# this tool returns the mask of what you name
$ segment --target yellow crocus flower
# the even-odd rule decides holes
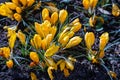
[[[47,57],[46,59],[45,57],[45,61],[48,67],[49,66],[50,67],[51,66],[55,68],[56,71],[57,67],[57,66],[55,62],[51,57]]]
[[[44,8],[42,11],[42,16],[43,20],[48,20],[49,18],[49,12],[47,8]]]
[[[9,2],[5,2],[5,4],[9,9],[14,10],[16,9],[17,5],[15,3]]]
[[[93,10],[95,8],[98,2],[98,0],[90,0],[90,6]]]
[[[109,34],[106,32],[104,33],[100,36],[100,41],[99,48],[100,50],[104,50],[105,47],[109,40]]]
[[[3,55],[7,60],[10,56],[10,48],[8,47],[3,47]]]
[[[31,38],[31,45],[37,49],[39,49],[41,46],[42,41],[40,36],[37,34],[35,34],[33,38],[32,40]]]
[[[18,13],[16,13],[12,16],[14,16],[15,20],[20,21],[21,21],[22,18],[20,14]]]
[[[65,61],[62,61],[60,64],[60,70],[63,71],[64,70],[66,65]]]
[[[58,14],[59,13],[55,12],[53,14],[52,12],[51,19],[51,23],[54,24],[57,22],[58,18]]]
[[[83,0],[82,3],[85,9],[88,10],[90,5],[90,4],[89,0]]]
[[[27,4],[27,0],[19,0],[20,3],[25,7]]]
[[[28,7],[32,6],[35,1],[36,0],[27,0],[27,7]]]
[[[54,27],[51,27],[50,32],[51,35],[52,33],[52,39],[53,39],[55,35],[57,30],[56,26],[52,26]]]
[[[91,48],[95,41],[95,36],[93,32],[87,32],[85,35],[85,42],[88,49],[92,49]]]
[[[72,62],[67,60],[65,61],[67,69],[73,70],[74,68],[74,66]]]
[[[49,57],[53,55],[57,52],[58,52],[59,48],[60,47],[54,44],[56,43],[53,43],[46,51],[44,55],[47,57]]]
[[[13,60],[9,59],[11,60],[6,61],[6,65],[10,70],[12,68],[14,63],[13,64]]]
[[[46,37],[47,42],[47,46],[49,46],[51,42],[53,39],[53,38],[52,34],[48,34]]]
[[[62,43],[62,47],[66,46],[66,44],[67,44],[69,40],[69,36],[65,36],[62,40],[60,40],[61,45]]]
[[[67,35],[68,37],[69,35],[69,38],[73,37],[75,33],[73,31],[69,31]]]
[[[74,36],[76,37],[71,38],[69,42],[68,43],[65,48],[70,48],[75,46],[79,44],[82,40],[83,39],[78,36]]]
[[[16,7],[16,12],[20,14],[22,11],[22,9],[20,7]]]
[[[24,33],[23,34],[21,30],[19,30],[17,34],[17,36],[22,44],[25,45],[26,39],[26,37]]]
[[[47,44],[48,46],[47,42],[46,38],[42,40],[41,45],[42,49],[45,50],[47,49]]]
[[[103,58],[105,55],[104,50],[102,50],[101,52],[100,50],[99,57],[99,58]]]
[[[73,20],[71,24],[73,25],[78,22],[79,22],[79,18],[75,18],[77,19]]]
[[[37,53],[35,52],[30,52],[30,59],[34,61],[35,63],[39,63],[39,57]]]
[[[72,27],[71,30],[71,31],[76,32],[80,30],[82,26],[80,22],[75,23]]]
[[[68,15],[68,13],[65,9],[61,9],[63,10],[60,10],[59,15],[59,20],[62,25],[65,21]]]
[[[41,24],[40,24],[36,22],[35,23],[35,29],[37,33],[41,36],[41,38],[45,37],[45,36],[41,27]]]
[[[16,39],[16,33],[15,33],[11,35],[8,41],[9,41],[9,45],[11,49],[13,49]]]

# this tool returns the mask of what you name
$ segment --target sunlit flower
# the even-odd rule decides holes
[[[57,22],[58,18],[58,14],[59,13],[55,12],[53,14],[52,12],[51,19],[51,23],[54,24]]]
[[[106,32],[104,33],[100,36],[100,41],[99,48],[100,50],[104,50],[105,47],[109,40],[109,34]]]
[[[14,16],[15,20],[20,21],[21,21],[22,18],[20,14],[18,13],[16,13],[12,16]]]
[[[39,63],[39,57],[37,53],[35,52],[30,52],[30,59],[34,61],[35,63]]]
[[[63,9],[64,10],[60,10],[59,15],[59,20],[62,25],[65,21],[68,15],[68,12],[67,11]]]
[[[27,7],[28,7],[32,6],[35,1],[36,0],[27,0]]]
[[[23,34],[21,30],[19,30],[17,34],[17,36],[23,45],[25,45],[26,39],[26,37],[24,33]]]
[[[16,9],[17,5],[15,3],[9,2],[5,2],[5,4],[9,9],[14,10]]]
[[[20,3],[25,7],[27,4],[27,0],[19,0]]]
[[[9,45],[11,49],[13,49],[16,39],[16,33],[15,33],[11,35],[8,41],[9,41]]]
[[[13,64],[13,60],[9,59],[11,60],[6,61],[6,65],[10,70],[12,68],[14,63]]]
[[[71,38],[69,42],[68,43],[65,48],[70,48],[75,46],[79,44],[82,40],[83,39],[78,36],[74,36],[76,37]]]
[[[42,11],[42,16],[43,20],[49,20],[50,19],[49,14],[49,12],[47,8],[44,8]]]
[[[85,42],[88,49],[92,49],[91,48],[95,41],[95,36],[93,32],[87,32],[85,35]]]
[[[112,5],[112,15],[116,17],[120,15],[120,10],[118,6],[114,3]]]
[[[16,7],[16,12],[20,14],[22,11],[22,9],[20,7]]]

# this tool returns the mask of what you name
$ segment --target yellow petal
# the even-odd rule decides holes
[[[80,22],[75,23],[72,27],[71,30],[71,31],[76,32],[80,30],[82,26]]]
[[[30,73],[31,79],[32,80],[38,80],[36,75],[34,75],[36,74],[32,72]]]
[[[9,2],[5,2],[6,6],[12,10],[15,10],[17,6],[15,3]]]
[[[36,22],[35,23],[35,29],[36,31],[41,37],[42,38],[45,36],[42,30],[41,26],[42,25]]]
[[[28,7],[32,6],[35,1],[36,0],[27,0],[27,7]]]
[[[6,60],[6,65],[9,69],[13,67],[13,60],[8,60],[7,62]]]
[[[20,7],[16,7],[16,12],[20,14],[22,11],[22,9]]]
[[[105,47],[109,40],[109,34],[106,32],[104,33],[100,36],[100,41],[99,48],[100,50],[104,50]]]
[[[3,55],[7,60],[10,56],[10,48],[8,47],[4,47],[2,49]]]
[[[47,42],[46,38],[42,40],[41,45],[42,49],[45,50],[47,49]]]
[[[74,36],[76,37],[71,38],[69,42],[68,43],[65,48],[70,48],[75,46],[79,44],[82,40],[83,39],[78,36]]]
[[[20,21],[21,21],[22,18],[20,14],[16,13],[12,16],[14,16],[15,20]]]
[[[58,46],[53,43],[46,51],[44,55],[47,57],[49,57],[53,55],[57,52],[58,52],[59,48],[59,46]]]
[[[116,5],[118,4],[113,3],[112,6],[112,15],[116,17],[120,15],[120,10],[118,6]]]
[[[30,52],[30,59],[34,61],[35,63],[39,63],[39,57],[37,53],[35,52]]]
[[[23,34],[21,30],[19,30],[17,34],[17,36],[22,44],[25,45],[26,39],[26,37],[24,33]]]
[[[90,17],[89,22],[90,26],[93,27],[94,27],[94,26],[96,22],[96,17]]]
[[[85,42],[88,49],[92,49],[91,48],[95,41],[95,36],[93,32],[87,32],[85,35]]]
[[[105,55],[104,50],[102,50],[101,52],[100,50],[99,57],[99,58],[103,58]]]
[[[50,67],[51,66],[52,67],[56,67],[56,63],[55,62],[51,57],[47,57],[45,60],[45,61],[48,67],[49,66]]]
[[[60,42],[62,44],[62,48],[63,47],[67,44],[69,40],[69,36],[65,36]]]
[[[70,74],[68,69],[66,68],[64,68],[64,73],[65,77],[68,77]]]
[[[109,71],[109,73],[107,74],[110,74],[115,80],[117,78],[117,74],[115,72],[111,71]]]
[[[35,34],[33,39],[34,41],[35,48],[38,49],[41,47],[41,41],[42,43],[41,37],[37,34]]]
[[[69,35],[69,38],[73,37],[75,33],[73,31],[69,31],[67,35],[68,37]]]
[[[63,60],[60,64],[60,70],[63,71],[65,67],[65,62]]]
[[[60,10],[59,15],[59,20],[62,25],[65,21],[68,15],[68,12],[64,9],[62,10]]]
[[[12,35],[11,36],[9,39],[9,45],[11,49],[13,49],[16,39],[16,33],[15,33]]]
[[[52,70],[54,70],[54,67],[48,67],[47,71],[49,76],[51,80],[55,79],[54,78],[52,74]]]
[[[93,10],[95,8],[98,2],[98,0],[90,0],[90,6]]]
[[[19,0],[12,0],[12,2],[18,6],[19,4]]]
[[[47,20],[49,17],[49,12],[47,8],[44,8],[42,11],[42,16],[43,20]]]
[[[48,34],[46,37],[47,42],[47,46],[49,46],[52,40],[53,39],[52,34]]]
[[[56,26],[52,26],[54,27],[51,27],[50,32],[51,35],[52,33],[52,39],[53,39],[55,35],[57,30]]]
[[[77,19],[73,20],[71,24],[73,25],[78,22],[79,22],[79,18],[75,18]]]
[[[53,14],[52,12],[51,19],[51,23],[55,24],[57,22],[58,18],[58,14],[59,13],[55,12]]]

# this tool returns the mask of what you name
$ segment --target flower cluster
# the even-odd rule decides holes
[[[21,13],[28,7],[32,6],[35,1],[36,0],[12,0],[12,2],[7,2],[0,4],[0,15],[10,17],[8,18],[14,19],[18,21],[21,21],[22,19]]]

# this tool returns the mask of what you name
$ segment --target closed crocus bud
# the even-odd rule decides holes
[[[35,29],[36,31],[41,37],[42,38],[45,36],[42,29],[41,24],[40,24],[36,22],[35,23]]]
[[[120,10],[118,6],[114,3],[112,5],[112,15],[116,17],[118,17],[120,14]]]
[[[47,42],[47,46],[49,46],[52,40],[53,39],[52,34],[48,34],[46,37]]]
[[[79,18],[75,18],[77,19],[73,20],[71,24],[73,25],[78,22],[79,22]]]
[[[31,42],[32,46],[36,48],[37,49],[39,49],[41,46],[41,41],[42,43],[41,37],[37,34],[35,34],[33,38],[32,40],[31,38]]]
[[[59,15],[59,20],[62,25],[65,21],[68,15],[68,12],[67,11],[63,9],[64,10],[60,10]]]
[[[27,0],[20,0],[18,1],[22,3],[21,4],[25,7],[27,4]]]
[[[83,0],[82,3],[85,9],[88,10],[90,6],[90,2],[89,1],[91,0]]]
[[[15,33],[11,35],[8,41],[9,41],[9,45],[11,49],[13,49],[16,39],[16,33]]]
[[[56,33],[57,29],[56,25],[55,27],[54,25],[52,28],[51,26],[50,33],[51,35],[52,33],[52,39],[53,39]]]
[[[14,15],[15,20],[20,21],[21,21],[22,18],[20,14],[16,13]]]
[[[60,42],[62,44],[62,48],[63,47],[67,44],[69,40],[69,36],[65,36]]]
[[[83,39],[78,36],[74,36],[76,37],[71,38],[69,42],[68,43],[65,48],[70,48],[75,46],[79,44],[82,40]]]
[[[26,39],[26,37],[24,33],[23,34],[21,30],[19,30],[17,34],[17,36],[22,44],[25,45]]]
[[[15,3],[9,2],[5,2],[6,6],[12,10],[15,10],[17,6]]]
[[[44,8],[42,11],[42,16],[43,20],[48,20],[49,18],[49,12],[47,8]]]
[[[32,6],[35,1],[36,0],[27,0],[27,7],[28,7]]]
[[[12,2],[18,6],[19,4],[19,0],[12,0]]]
[[[95,36],[93,32],[87,32],[85,35],[85,42],[88,49],[92,49],[91,48],[95,41]]]
[[[46,38],[42,40],[41,44],[41,48],[44,50],[48,49],[47,48],[47,44],[48,46]]]
[[[56,43],[53,43],[46,51],[44,55],[47,57],[51,57],[53,55],[57,52],[58,52],[59,48],[60,47],[54,44]]]
[[[71,31],[76,32],[80,30],[82,26],[80,22],[75,23],[72,27],[71,30]]]
[[[99,48],[100,50],[104,50],[105,47],[109,40],[109,34],[106,32],[104,33],[100,36],[100,41]]]
[[[57,22],[58,18],[58,14],[59,13],[55,12],[53,14],[52,12],[51,19],[51,23],[54,24]]]
[[[22,9],[20,7],[16,7],[16,12],[20,14],[22,11]]]
[[[103,58],[105,55],[104,50],[102,50],[101,52],[100,50],[99,57],[99,58]]]
[[[69,35],[69,38],[73,37],[75,33],[73,31],[69,31],[67,35],[68,37]]]
[[[13,66],[13,60],[10,60],[6,61],[6,65],[10,70]]]
[[[39,63],[39,57],[37,53],[35,52],[30,52],[30,58],[33,62],[38,63]]]
[[[3,47],[2,49],[3,57],[5,57],[7,60],[10,56],[10,48],[8,47]]]

